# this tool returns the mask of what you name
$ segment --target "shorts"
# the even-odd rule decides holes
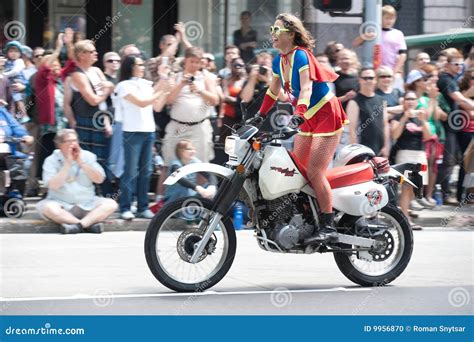
[[[162,142],[162,149],[161,151],[165,166],[169,166],[172,161],[176,158],[175,152],[177,143],[184,139],[190,140],[196,149],[196,158],[203,162],[208,162],[214,158],[213,130],[209,120],[206,120],[199,124],[191,125],[181,124],[175,121],[170,121],[165,130],[165,136]]]
[[[424,150],[419,151],[415,150],[400,150],[397,152],[396,159],[396,164],[407,163],[415,163],[428,164],[426,154]],[[428,184],[428,171],[421,171],[423,172],[419,172],[422,177],[423,182],[423,186]]]
[[[320,136],[333,136],[344,129],[344,125],[349,123],[345,112],[339,99],[335,96],[334,96],[318,110],[313,115],[306,115],[311,109],[305,114],[306,121],[300,127],[301,131],[298,135],[303,136],[317,137]]]
[[[74,216],[79,219],[83,218],[91,211],[103,203],[108,198],[100,197],[96,196],[94,200],[94,206],[89,210],[84,209],[77,205],[63,203],[63,202],[51,199],[44,199],[38,202],[36,207],[39,215],[44,220],[49,221],[53,221],[44,215],[44,209],[45,205],[49,202],[54,202],[60,205],[62,209],[64,209],[69,212]]]

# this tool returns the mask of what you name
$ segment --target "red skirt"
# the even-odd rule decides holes
[[[301,131],[298,135],[305,136],[315,137],[320,136],[332,136],[343,130],[343,125],[350,123],[339,99],[335,96],[334,96],[326,103],[311,117],[305,121],[305,123],[300,126]]]

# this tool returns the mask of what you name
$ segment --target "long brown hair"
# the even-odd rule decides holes
[[[275,19],[282,21],[285,28],[290,30],[290,31],[295,33],[294,40],[294,44],[298,46],[304,47],[312,51],[315,46],[315,41],[311,34],[304,26],[302,22],[299,18],[292,14],[288,13],[280,13]]]

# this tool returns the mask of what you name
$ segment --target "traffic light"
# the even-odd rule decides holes
[[[352,0],[313,0],[314,7],[324,12],[346,12],[351,10],[352,4]]]

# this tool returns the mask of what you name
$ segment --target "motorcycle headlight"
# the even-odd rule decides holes
[[[235,150],[236,146],[236,142],[235,137],[231,136],[228,136],[225,141],[225,153],[232,156],[235,156],[236,152]]]

